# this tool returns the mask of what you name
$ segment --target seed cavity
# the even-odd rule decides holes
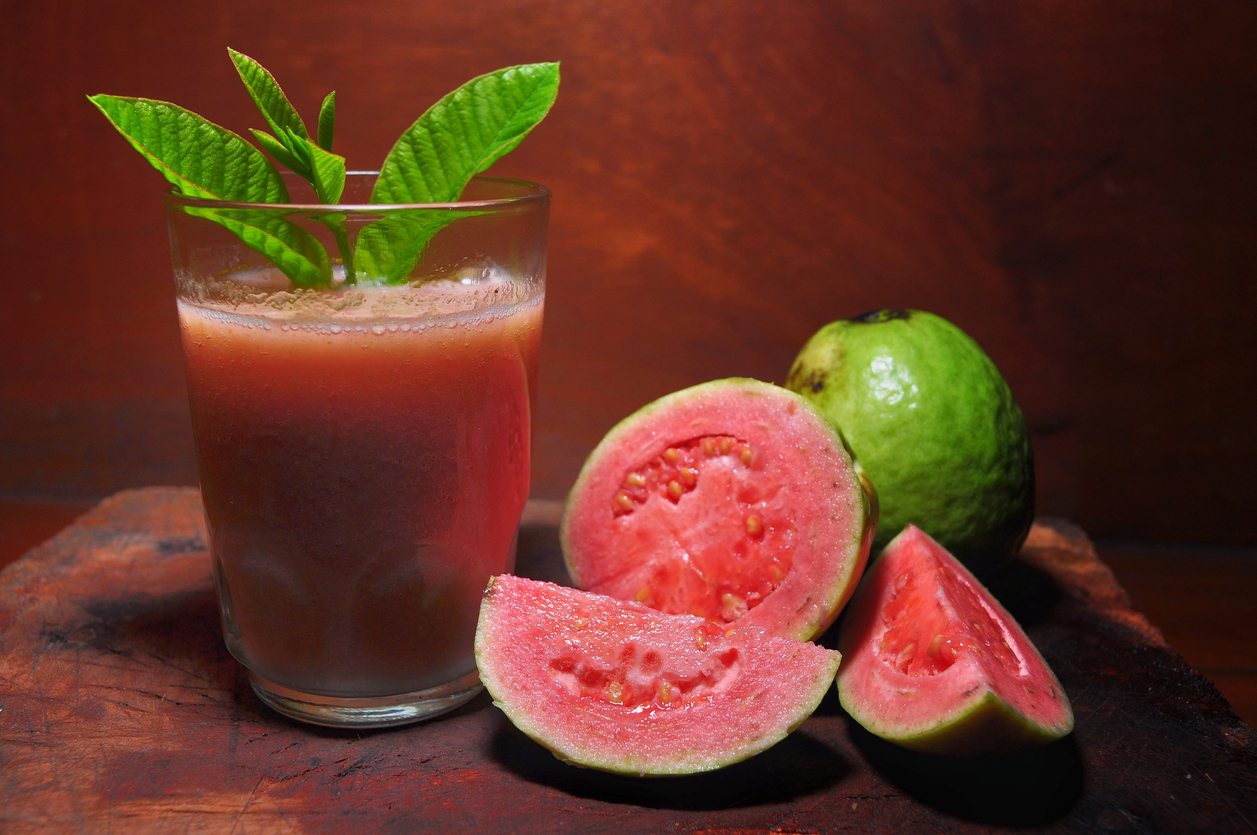
[[[687,493],[697,488],[704,467],[714,459],[729,456],[743,467],[751,467],[756,459],[755,450],[751,444],[731,436],[713,435],[693,439],[687,442],[667,447],[660,456],[626,473],[618,489],[612,496],[612,510],[615,517],[631,513],[655,496],[660,496],[675,504]]]
[[[696,629],[694,633],[694,639],[695,645],[698,649],[703,650],[707,649],[712,640],[723,636],[724,632],[723,628],[714,622],[708,622]]]
[[[548,673],[552,680],[577,699],[590,699],[637,711],[668,707],[682,707],[693,700],[706,698],[727,688],[738,678],[742,666],[740,649],[723,642],[721,627],[709,622],[696,629],[694,636],[698,652],[683,649],[674,659],[653,648],[643,648],[634,641],[590,652],[573,646],[549,660]]]
[[[733,435],[710,434],[656,446],[657,456],[622,472],[621,481],[608,498],[614,520],[642,510],[649,515],[663,511],[672,525],[708,524],[706,508],[712,501],[734,504],[732,527],[721,527],[717,535],[724,541],[718,549],[688,556],[674,570],[696,579],[697,606],[690,611],[714,622],[729,622],[747,614],[774,593],[790,571],[796,538],[802,533],[795,530],[790,516],[775,509],[781,500],[775,489],[766,489],[756,475],[770,459],[760,460],[756,446]],[[630,585],[625,591],[639,602],[665,610],[677,604],[654,594],[655,581],[643,577],[636,582],[650,586],[636,590]],[[728,560],[734,567],[719,584],[708,581],[710,566]],[[703,491],[687,501],[686,495],[695,491]],[[668,505],[677,505],[675,513]]]
[[[913,676],[932,676],[942,674],[967,654],[972,654],[975,660],[989,655],[1010,666],[1022,660],[1011,645],[1014,641],[1003,629],[999,618],[966,580],[948,565],[935,562],[916,571],[902,572],[896,577],[893,594],[883,604],[881,618],[887,630],[880,638],[880,656],[885,663],[899,672]],[[905,643],[912,646],[911,653]]]
[[[728,593],[724,593],[721,598],[722,608],[722,615],[726,621],[733,621],[745,615],[749,610],[746,599],[734,594]]]

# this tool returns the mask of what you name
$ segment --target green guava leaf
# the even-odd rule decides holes
[[[461,218],[480,213],[445,209],[398,209],[384,211],[386,216],[368,225],[359,232],[355,247],[354,262],[359,275],[389,284],[401,284],[407,281],[412,270],[433,236],[446,226]]]
[[[514,66],[472,79],[429,108],[399,139],[386,158],[368,201],[372,203],[437,203],[455,201],[471,178],[518,145],[541,120],[556,100],[559,81],[559,64],[553,63]],[[354,260],[360,272],[391,284],[404,283],[433,236],[456,219],[477,213],[415,209],[398,211],[362,230],[357,241]]]
[[[344,190],[346,178],[346,166],[344,157],[331,153],[308,139],[301,140],[311,161],[311,181],[321,202],[329,205],[338,203]]]
[[[89,98],[124,137],[185,196],[243,202],[280,203],[290,200],[282,178],[265,156],[240,136],[176,105],[145,99],[97,95]]]
[[[292,130],[287,130],[284,136],[284,140],[289,148],[297,159],[307,170],[312,176],[312,167],[313,163],[308,145],[308,141]]]
[[[456,200],[472,176],[487,169],[493,162],[517,146],[548,112],[556,98],[559,82],[559,66],[556,62],[510,67],[472,79],[437,102],[403,133],[386,158],[368,202],[375,203],[438,203]]]
[[[293,222],[270,211],[232,208],[199,208],[191,207],[185,210],[190,214],[218,223],[236,234],[251,248],[265,255],[298,286],[309,287],[326,286],[332,282],[332,265],[326,249],[310,232]]]
[[[287,131],[291,130],[302,138],[308,138],[309,135],[300,117],[270,73],[256,61],[241,53],[229,48],[229,54],[250,95],[266,120],[273,134],[282,141],[286,138]]]
[[[238,202],[265,203],[289,203],[289,194],[277,170],[260,151],[238,135],[176,105],[153,100],[102,95],[88,97],[123,136],[184,196]],[[289,221],[267,213],[224,215],[221,210],[202,210],[203,216],[235,232],[251,248],[268,256],[296,285],[311,286],[330,281],[330,265],[321,245],[307,231]]]
[[[321,106],[318,118],[317,135],[317,144],[326,151],[332,151],[336,115],[335,96],[335,91],[331,91],[325,98]]]
[[[261,146],[268,153],[278,162],[304,178],[309,179],[313,173],[289,150],[287,145],[265,132],[257,129],[250,129],[250,131]]]

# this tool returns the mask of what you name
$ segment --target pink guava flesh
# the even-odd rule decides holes
[[[1073,728],[1072,708],[1058,680],[1014,619],[950,553],[918,528],[908,524],[869,569],[842,625],[838,644],[846,659],[838,678],[839,695],[848,713],[872,733],[915,750],[960,756],[996,753],[1060,738]]]
[[[684,774],[719,768],[752,756],[781,740],[815,710],[834,679],[841,655],[816,645],[770,636],[762,628],[722,627],[700,617],[664,614],[636,603],[501,574],[490,581],[482,603],[475,644],[481,679],[496,703],[519,729],[568,762],[605,770],[633,774]]]
[[[569,571],[579,587],[675,614],[693,614],[715,622],[763,627],[773,634],[808,640],[828,626],[851,594],[867,560],[876,517],[875,498],[835,428],[803,398],[773,385],[735,378],[692,387],[650,404],[615,427],[591,454],[569,497],[560,534]]]

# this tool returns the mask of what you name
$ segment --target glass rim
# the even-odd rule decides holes
[[[164,194],[167,205],[203,208],[222,208],[298,212],[313,211],[326,212],[330,211],[360,213],[422,209],[431,210],[500,209],[548,200],[552,194],[546,186],[525,180],[477,175],[472,180],[493,182],[521,187],[524,193],[515,196],[477,200],[466,200],[432,203],[373,204],[265,203],[244,202],[186,196],[171,190]],[[347,171],[346,177],[379,176],[379,171]]]

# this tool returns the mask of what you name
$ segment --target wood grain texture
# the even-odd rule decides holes
[[[1156,629],[1126,606],[1125,594],[1077,527],[1041,520],[1016,565],[992,582],[1062,679],[1075,707],[1078,728],[1070,738],[1032,752],[986,761],[958,762],[902,753],[851,724],[831,694],[801,729],[772,750],[724,771],[687,778],[636,780],[566,766],[517,732],[484,697],[442,719],[394,731],[360,734],[305,728],[280,719],[256,702],[239,667],[222,646],[195,490],[153,489],[116,494],[44,545],[0,573],[0,824],[6,832],[89,831],[172,832],[514,831],[608,833],[672,831],[749,833],[866,830],[984,832],[999,824],[1045,824],[1049,831],[1244,831],[1257,819],[1257,734],[1241,722],[1215,690],[1164,643]],[[520,537],[520,572],[544,579],[562,579],[556,532],[542,511]]]
[[[543,181],[554,190],[550,279],[534,476],[536,496],[562,497],[586,454],[611,424],[647,401],[688,384],[734,374],[781,381],[802,342],[824,322],[882,306],[921,307],[947,316],[977,338],[1005,372],[1034,429],[1041,512],[1075,517],[1100,537],[1256,543],[1257,443],[1249,429],[1257,354],[1257,50],[1257,7],[1245,2],[1082,0],[996,4],[957,0],[863,4],[742,0],[718,3],[520,0],[257,3],[219,0],[192,4],[70,0],[8,3],[0,40],[0,190],[7,304],[0,306],[0,497],[95,498],[125,486],[196,481],[161,207],[162,181],[82,98],[97,91],[172,99],[240,132],[260,123],[225,54],[228,44],[264,61],[309,119],[327,89],[338,89],[339,150],[359,169],[377,165],[395,138],[430,102],[472,75],[514,62],[561,59],[564,85],[552,116],[494,171]]]

